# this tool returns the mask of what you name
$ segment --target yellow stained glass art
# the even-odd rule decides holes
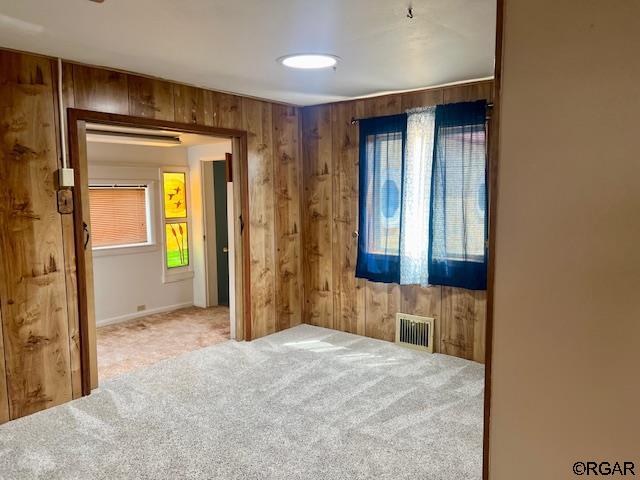
[[[165,225],[166,231],[166,260],[167,268],[172,268],[188,266],[189,262],[188,235],[186,223],[169,223]]]
[[[163,185],[164,197],[163,201],[164,207],[164,214],[166,219],[187,218],[186,192],[185,185],[185,173],[179,172],[165,172],[163,175]]]

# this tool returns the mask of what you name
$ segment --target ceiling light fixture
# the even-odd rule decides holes
[[[298,69],[322,69],[335,67],[340,59],[337,56],[328,54],[291,54],[278,58],[277,61],[286,67]]]

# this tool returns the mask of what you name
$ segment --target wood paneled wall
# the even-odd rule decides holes
[[[72,216],[57,213],[54,173],[60,166],[57,102],[57,64],[52,58],[0,50],[0,236],[0,390],[0,423],[64,402],[81,395],[76,268]],[[67,107],[244,130],[248,132],[250,226],[250,253],[252,296],[252,337],[256,338],[302,323],[302,282],[300,109],[293,107],[116,71],[69,63],[63,63],[63,96]]]
[[[401,312],[430,316],[436,318],[435,337],[435,351],[483,362],[486,306],[486,293],[447,287],[398,286],[371,282],[354,278],[357,251],[358,195],[358,126],[351,124],[351,118],[396,114],[415,107],[482,99],[491,100],[492,82],[486,81],[303,108],[302,114],[303,176],[303,255],[305,259],[303,274],[304,296],[303,319],[306,323],[391,341],[395,339],[395,313]]]
[[[252,333],[253,339],[305,322],[391,341],[394,335],[394,315],[398,310],[437,317],[438,351],[478,360],[483,359],[484,293],[448,288],[399,287],[366,282],[355,278],[358,183],[358,129],[350,123],[351,117],[398,113],[409,107],[490,97],[489,82],[305,108],[293,107],[100,68],[63,63],[63,95],[66,106],[157,119],[247,130],[249,165],[250,241]],[[76,266],[72,216],[57,213],[54,173],[60,166],[59,119],[57,109],[57,65],[52,58],[0,50],[0,337],[0,423],[67,401],[81,395]]]
[[[45,58],[0,52],[0,224],[0,315],[2,322],[5,379],[0,382],[0,418],[16,418],[66,401],[72,397],[70,342],[62,225],[62,217],[58,214],[54,176],[58,166],[53,80],[55,76],[51,61]]]

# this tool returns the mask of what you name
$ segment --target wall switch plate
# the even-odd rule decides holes
[[[71,168],[62,168],[58,170],[58,184],[60,188],[68,188],[74,186],[74,170]]]

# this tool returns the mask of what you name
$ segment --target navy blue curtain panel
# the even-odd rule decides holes
[[[376,282],[393,283],[400,283],[400,243],[402,184],[407,118],[406,114],[360,120],[359,171],[359,228],[356,276]]]
[[[429,284],[452,286],[475,290],[485,290],[487,282],[487,258],[486,254],[487,218],[486,157],[486,100],[436,106],[435,132],[430,210]]]

